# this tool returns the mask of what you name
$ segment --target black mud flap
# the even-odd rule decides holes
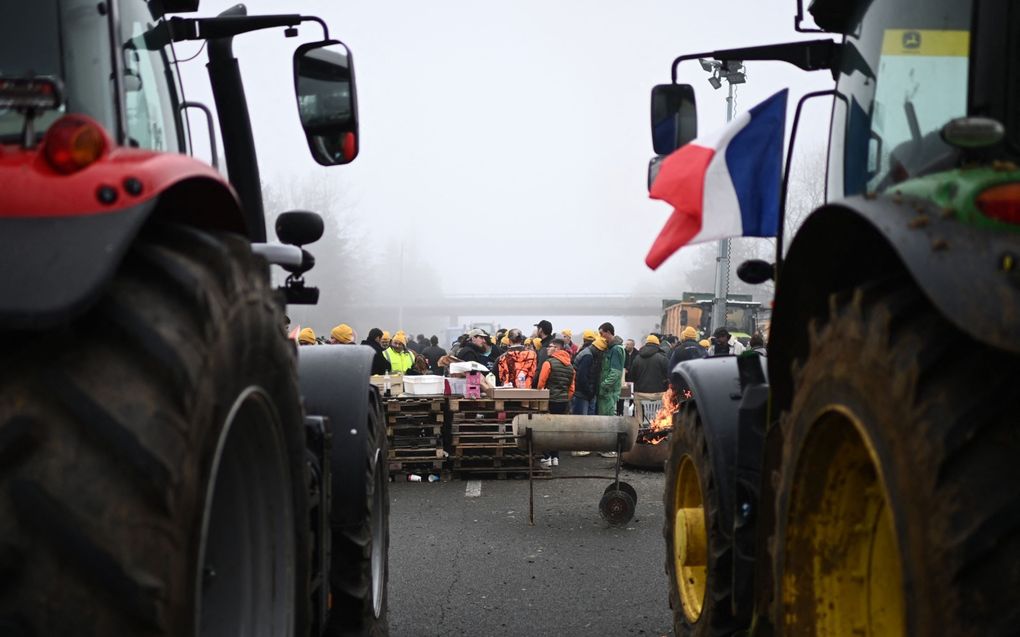
[[[0,252],[3,256],[4,271],[0,277],[0,328],[38,330],[69,322],[86,311],[98,299],[118,268],[126,252],[156,204],[156,199],[114,212],[66,217],[16,217],[0,218]]]

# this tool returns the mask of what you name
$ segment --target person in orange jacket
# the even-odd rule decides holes
[[[497,362],[498,376],[498,381],[501,386],[511,385],[517,388],[531,388],[536,371],[537,358],[536,353],[532,350],[525,349],[524,343],[525,339],[521,330],[515,328],[507,331],[508,348],[499,358]]]
[[[550,394],[549,413],[554,414],[568,414],[570,401],[573,396],[575,387],[575,371],[571,363],[570,353],[565,348],[565,342],[559,338],[553,338],[548,347],[549,355],[542,364],[537,385],[538,389],[548,389]],[[546,467],[559,465],[559,451],[550,451],[540,463]]]

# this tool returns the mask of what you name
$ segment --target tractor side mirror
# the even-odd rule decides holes
[[[282,243],[298,246],[308,245],[320,239],[324,231],[324,224],[320,215],[314,212],[304,211],[290,211],[279,214],[275,224],[275,229],[277,236]]]
[[[695,96],[693,86],[685,84],[664,84],[653,87],[651,95],[651,123],[654,152],[659,155],[668,155],[697,137],[697,117]]]
[[[746,283],[753,284],[758,284],[763,283],[774,278],[774,265],[763,260],[757,259],[753,259],[742,262],[737,269],[737,274],[740,279]]]
[[[339,41],[330,40],[300,45],[294,55],[295,89],[300,119],[313,158],[321,165],[330,166],[350,163],[357,155],[359,150],[357,105],[353,62],[348,48]]]

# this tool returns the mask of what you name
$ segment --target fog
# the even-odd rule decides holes
[[[270,234],[276,213],[295,208],[319,211],[327,221],[326,237],[309,247],[319,262],[306,279],[323,293],[318,307],[290,307],[291,318],[320,332],[339,322],[349,322],[362,337],[371,326],[431,334],[476,320],[528,329],[541,318],[578,331],[608,319],[618,322],[621,334],[639,339],[659,322],[655,314],[618,314],[474,313],[452,306],[426,316],[418,301],[454,295],[506,296],[625,295],[673,298],[688,290],[711,291],[716,244],[684,248],[655,273],[645,266],[644,257],[672,208],[647,196],[646,169],[652,153],[649,130],[649,91],[654,84],[668,82],[672,58],[684,53],[811,38],[793,31],[794,0],[750,0],[704,4],[659,0],[617,2],[517,0],[501,4],[450,0],[431,3],[352,1],[342,2],[248,2],[249,15],[282,12],[321,16],[329,23],[330,35],[351,47],[357,75],[361,139],[359,157],[350,165],[323,169],[312,160],[299,126],[293,94],[292,51],[302,42],[321,39],[320,27],[307,22],[297,38],[285,38],[281,29],[237,36],[234,47],[245,82],[266,197]],[[750,63],[747,83],[737,87],[736,111],[745,110],[781,88],[791,87],[788,127],[797,98],[804,92],[831,87],[831,76],[823,72],[809,74],[779,63]],[[724,125],[726,90],[713,91],[699,65],[690,62],[680,66],[680,80],[696,86],[701,132]],[[182,71],[187,97],[213,106],[204,65],[208,58],[195,42],[177,45]],[[828,104],[819,101],[806,110],[804,153],[820,162]],[[820,177],[802,169],[791,196],[818,198]],[[197,156],[209,157],[206,126],[192,118],[192,136]],[[769,253],[774,242],[743,239],[745,253]],[[200,15],[215,15],[232,3],[203,0]]]

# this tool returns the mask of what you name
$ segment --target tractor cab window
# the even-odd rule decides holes
[[[0,23],[0,77],[19,78],[46,76],[58,79],[64,86],[65,105],[61,112],[44,113],[34,121],[36,136],[41,137],[51,123],[65,112],[86,114],[98,121],[112,135],[116,130],[116,112],[110,80],[112,76],[108,17],[95,0],[35,0],[18,4],[17,10]],[[19,141],[25,118],[19,112],[0,108],[0,143],[13,143]]]
[[[172,46],[161,43],[167,40],[158,36],[162,27],[150,12],[146,3],[139,0],[123,0],[119,3],[120,13],[119,18],[121,31],[122,75],[127,137],[125,145],[160,151],[186,152],[186,134],[180,114]]]
[[[866,57],[874,80],[863,84],[869,89],[854,95],[863,102],[853,105],[864,119],[848,133],[845,163],[849,173],[860,175],[867,191],[883,191],[905,180],[954,167],[957,153],[940,138],[940,129],[951,119],[966,115],[967,107],[971,4],[957,0],[894,0],[890,2],[873,4],[865,15],[859,30],[847,40]]]

